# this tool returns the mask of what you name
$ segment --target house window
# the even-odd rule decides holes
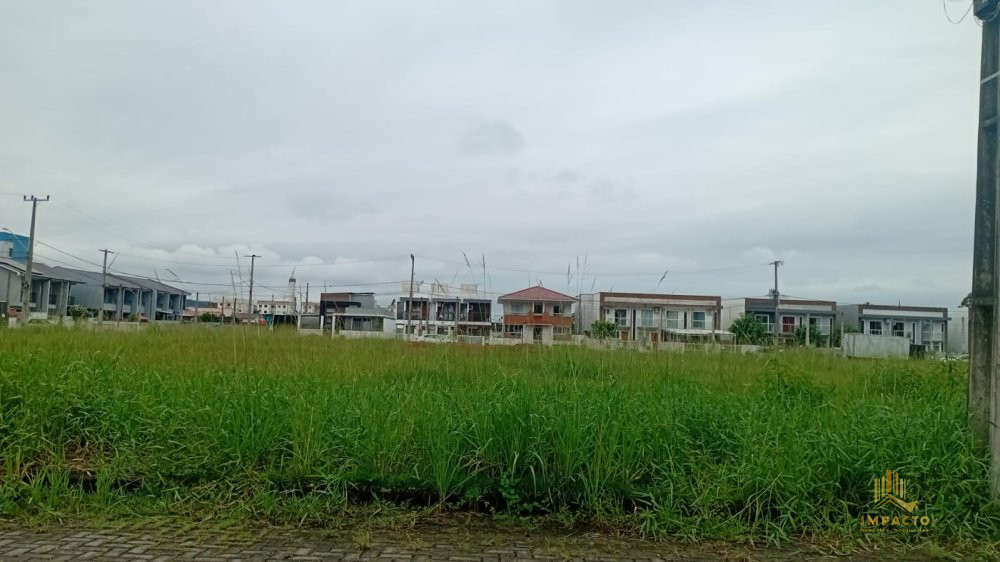
[[[782,332],[787,334],[793,333],[796,325],[796,317],[790,316],[782,316]]]
[[[905,328],[903,322],[894,322],[892,325],[892,336],[903,337],[905,334]]]
[[[625,326],[627,323],[627,309],[616,309],[614,313],[615,315],[615,324],[618,326]]]
[[[656,315],[652,309],[642,309],[641,314],[641,319],[643,327],[656,327],[657,325]]]
[[[563,307],[560,305],[553,305],[553,315],[561,315],[563,312]]]
[[[666,312],[666,327],[669,329],[681,329],[680,312],[675,310],[670,310]]]
[[[544,303],[533,303],[532,308],[533,314],[543,314],[544,312]]]
[[[921,327],[922,341],[925,344],[933,341],[933,324],[930,322],[923,322]]]
[[[869,326],[868,333],[874,335],[882,335],[882,321],[869,321]]]
[[[696,329],[706,329],[706,313],[703,311],[694,311],[692,314],[692,327]]]
[[[504,310],[511,314],[522,314],[526,313],[526,305],[522,303],[513,303],[509,304],[504,304]]]
[[[508,335],[520,337],[523,333],[523,325],[505,325],[505,331]]]
[[[830,329],[832,320],[831,318],[815,317],[811,317],[809,323],[811,327],[816,327],[820,334],[826,334],[830,333]]]

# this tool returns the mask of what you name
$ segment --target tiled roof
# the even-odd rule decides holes
[[[498,302],[509,301],[544,301],[567,302],[575,302],[576,298],[540,286],[537,286],[525,289],[499,297]]]

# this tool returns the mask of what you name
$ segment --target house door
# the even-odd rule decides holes
[[[533,329],[533,341],[537,342],[541,342],[543,339],[543,327],[539,326],[535,326]]]
[[[654,331],[650,333],[650,339],[651,343],[656,344],[658,343],[659,339],[659,333]]]

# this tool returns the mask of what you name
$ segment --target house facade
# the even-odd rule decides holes
[[[186,306],[186,299],[189,293],[183,290],[152,279],[116,274],[115,276],[140,287],[138,306],[139,313],[146,318],[151,320],[180,321],[183,317],[183,312]]]
[[[395,316],[397,329],[404,333],[415,335],[433,335],[490,336],[492,323],[492,299],[473,284],[462,284],[458,289],[439,283],[428,284],[421,282],[414,282],[411,298],[410,284],[406,281],[401,288],[401,294],[395,305],[396,312]]]
[[[50,267],[42,263],[34,262],[32,268],[32,276],[29,310],[30,318],[43,320],[65,316],[68,306],[71,302],[71,291],[75,283],[73,279],[61,274],[58,268]],[[12,259],[0,257],[0,315],[5,321],[10,317],[23,315],[22,289],[26,272],[26,263]]]
[[[835,321],[838,314],[837,304],[833,301],[781,298],[776,305],[774,298],[746,298],[728,302],[726,306],[723,325],[727,330],[736,318],[745,313],[754,315],[766,325],[768,332],[784,338],[793,337],[797,328],[801,326],[813,326],[824,336],[832,334]]]
[[[393,309],[377,306],[374,293],[337,292],[339,293],[320,293],[319,314],[322,319],[321,326],[331,332],[333,336],[354,337],[396,337],[396,321]]]
[[[948,308],[890,305],[864,304],[844,307],[845,322],[856,327],[863,334],[906,337],[912,345],[922,346],[925,351],[940,353],[948,350],[949,323],[950,319]]]
[[[580,332],[589,330],[594,321],[601,320],[615,324],[619,338],[624,341],[637,341],[653,343],[673,340],[677,341],[713,339],[727,335],[721,328],[722,296],[655,294],[647,293],[600,292],[580,296],[577,312],[577,325]]]
[[[70,268],[58,267],[53,269],[66,278],[74,280],[71,295],[71,303],[84,307],[95,317],[102,315],[104,320],[124,321],[147,320],[182,321],[188,292],[154,280],[126,275],[96,272]]]
[[[548,289],[539,285],[502,296],[497,300],[503,307],[503,334],[505,338],[519,339],[526,343],[548,343],[570,340],[573,326],[573,306],[577,302],[576,298]]]

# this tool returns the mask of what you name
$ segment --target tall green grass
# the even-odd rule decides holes
[[[743,537],[777,540],[800,534],[857,535],[859,514],[870,509],[873,478],[892,468],[908,481],[908,493],[934,521],[934,533],[945,538],[1000,540],[1000,512],[989,503],[987,454],[973,445],[966,427],[964,371],[937,362],[848,360],[814,352],[749,355],[607,352],[575,348],[414,346],[388,341],[341,341],[269,332],[193,328],[123,333],[33,329],[0,331],[0,512],[8,515],[79,512],[189,513],[211,506],[258,518],[280,518],[319,523],[353,503],[380,499],[402,503],[531,515],[558,512],[635,526],[650,533],[696,538]]]

